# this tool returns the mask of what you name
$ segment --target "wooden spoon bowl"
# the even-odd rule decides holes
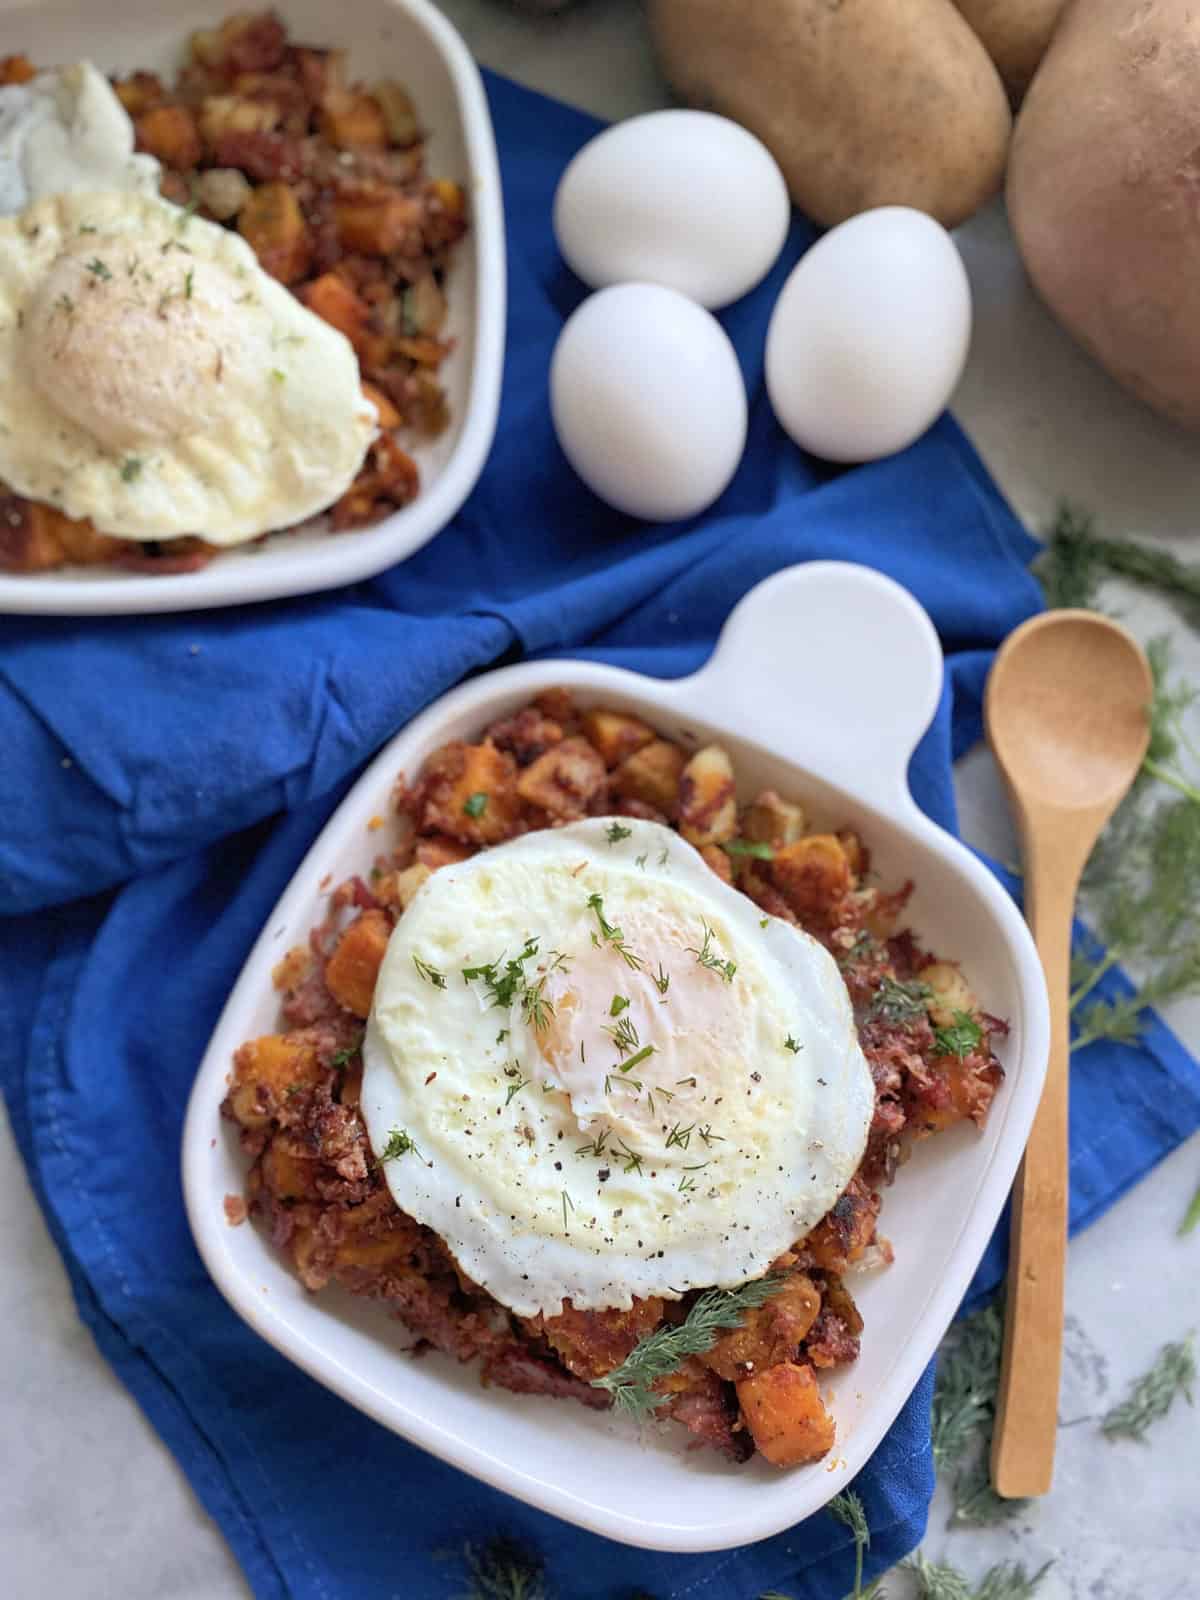
[[[1061,1363],[1068,1200],[1069,969],[1073,912],[1081,873],[1097,837],[1136,777],[1148,747],[1153,678],[1144,651],[1123,627],[1091,611],[1061,610],[1037,616],[1012,633],[998,654],[986,687],[985,716],[988,739],[1006,783],[1020,835],[1025,875],[1025,910],[1046,974],[1051,1013],[1050,1056],[1043,1095],[1015,1186],[1004,1348],[991,1461],[992,1480],[997,1493],[1010,1499],[1045,1494],[1052,1483]]]

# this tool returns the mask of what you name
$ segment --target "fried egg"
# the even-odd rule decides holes
[[[15,214],[44,195],[80,191],[132,190],[153,196],[159,190],[160,166],[150,154],[134,153],[135,136],[133,124],[106,78],[90,63],[85,62],[39,76],[27,83],[0,86],[0,215]]]
[[[237,235],[149,195],[115,191],[50,195],[0,223],[0,479],[26,497],[49,502],[73,518],[89,518],[101,532],[138,540],[163,540],[194,533],[225,546],[304,521],[333,502],[350,485],[376,432],[376,409],[362,397],[357,361],[349,342],[260,269],[251,247]]]
[[[733,1286],[766,1273],[775,1258],[811,1230],[840,1195],[861,1160],[874,1103],[872,1078],[859,1044],[847,991],[833,958],[816,941],[726,886],[680,836],[657,824],[599,819],[528,835],[432,874],[410,903],[388,943],[364,1043],[363,1114],[396,1204],[443,1237],[464,1272],[519,1315],[558,1315],[566,1298],[578,1309],[628,1308],[636,1296],[678,1297],[694,1286]]]

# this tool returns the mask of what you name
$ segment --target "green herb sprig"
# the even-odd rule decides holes
[[[901,1564],[917,1578],[917,1600],[1031,1600],[1051,1564],[1047,1564],[1030,1576],[1020,1563],[1002,1562],[990,1568],[977,1586],[973,1587],[961,1571],[948,1563],[930,1563],[919,1550],[915,1555]]]
[[[868,1591],[863,1590],[863,1571],[864,1557],[870,1546],[870,1532],[864,1506],[858,1495],[852,1490],[845,1490],[828,1502],[825,1508],[835,1519],[850,1529],[855,1544],[855,1565],[854,1586],[847,1600],[867,1600],[878,1593],[878,1584],[872,1585]]]
[[[507,1538],[497,1537],[479,1545],[469,1544],[465,1546],[464,1556],[469,1578],[469,1587],[456,1600],[546,1600],[544,1569],[539,1557]]]
[[[732,960],[722,959],[719,951],[714,944],[715,936],[714,931],[706,922],[702,922],[703,940],[701,947],[684,947],[695,956],[698,964],[717,973],[728,983],[732,983],[736,970],[736,964]]]
[[[710,1351],[724,1330],[741,1326],[746,1312],[764,1304],[786,1284],[786,1275],[772,1274],[730,1290],[711,1289],[696,1298],[683,1323],[661,1327],[643,1338],[624,1361],[611,1372],[590,1382],[612,1394],[615,1409],[637,1417],[649,1415],[668,1398],[655,1392],[652,1385],[675,1370],[686,1357]]]
[[[953,1473],[951,1524],[985,1524],[1005,1521],[1022,1508],[1027,1502],[1001,1498],[992,1488],[985,1461],[993,1429],[1003,1341],[1003,1317],[999,1302],[992,1303],[953,1326],[939,1353],[932,1414],[931,1433],[934,1462],[938,1473]]]
[[[1152,1366],[1132,1387],[1125,1401],[1108,1412],[1101,1421],[1101,1432],[1109,1439],[1124,1437],[1143,1441],[1151,1426],[1167,1414],[1178,1395],[1182,1394],[1191,1405],[1192,1401],[1191,1388],[1197,1377],[1193,1335],[1188,1335],[1183,1341],[1165,1344]]]
[[[934,1028],[934,1051],[938,1056],[955,1056],[962,1061],[979,1047],[983,1040],[983,1029],[968,1012],[954,1011],[951,1026]]]

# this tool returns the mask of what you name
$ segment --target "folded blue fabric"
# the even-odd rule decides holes
[[[478,488],[451,528],[409,563],[373,581],[328,596],[195,617],[5,622],[0,670],[0,914],[0,1074],[17,1138],[88,1327],[172,1449],[262,1597],[448,1596],[461,1590],[460,1546],[503,1531],[541,1551],[553,1594],[581,1599],[630,1593],[749,1600],[771,1587],[803,1600],[839,1600],[853,1570],[847,1532],[826,1515],[753,1547],[712,1557],[667,1557],[622,1549],[529,1510],[424,1456],[324,1392],[245,1328],[212,1288],[188,1236],[177,1175],[181,1117],[193,1074],[225,996],[272,905],[362,762],[415,712],[467,673],[524,653],[588,654],[658,676],[679,675],[704,661],[731,606],[757,581],[791,562],[819,556],[865,561],[902,581],[931,612],[949,656],[946,695],[912,766],[913,790],[930,816],[955,827],[950,761],[978,736],[981,687],[992,648],[1040,602],[1025,566],[1034,550],[949,418],[899,458],[838,474],[806,460],[778,433],[761,388],[762,339],[773,298],[808,234],[799,226],[769,282],[725,315],[753,397],[749,451],[733,486],[706,518],[675,528],[645,528],[600,506],[573,478],[554,443],[545,395],[550,346],[581,291],[558,264],[549,227],[551,192],[564,164],[597,124],[495,77],[489,83],[507,193],[511,298],[505,387],[498,443]],[[1080,1058],[1072,1143],[1080,1221],[1086,1221],[1200,1122],[1200,1106],[1183,1049],[1157,1024],[1143,1051],[1095,1045]],[[873,1531],[870,1571],[888,1567],[920,1539],[931,1491],[928,1373],[858,1483]],[[995,1284],[1001,1258],[988,1256],[976,1287]]]

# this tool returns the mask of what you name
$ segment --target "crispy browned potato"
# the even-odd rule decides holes
[[[379,969],[390,937],[391,925],[383,911],[365,910],[344,932],[326,966],[324,983],[339,1005],[365,1019],[370,1011]]]
[[[815,1461],[827,1454],[835,1440],[835,1426],[822,1401],[813,1367],[786,1361],[737,1382],[736,1389],[742,1415],[760,1453],[775,1466],[789,1467]]]
[[[234,1057],[233,1083],[228,1098],[229,1109],[242,1126],[250,1129],[266,1127],[287,1103],[289,1091],[310,1086],[319,1079],[321,1072],[314,1044],[308,1034],[297,1033],[260,1036],[240,1046]]]
[[[384,149],[389,141],[388,125],[379,102],[370,94],[338,89],[326,95],[319,120],[320,131],[332,144],[341,149],[369,148]]]
[[[520,815],[520,800],[516,789],[517,768],[513,757],[485,740],[479,746],[455,742],[431,754],[423,769],[424,804],[419,825],[426,831],[436,830],[466,843],[484,845],[502,842],[513,835]],[[418,844],[417,859],[425,859]]]
[[[718,745],[710,745],[696,752],[686,764],[680,776],[679,791],[679,830],[685,839],[697,847],[720,844],[734,837],[737,831],[737,809],[733,767],[727,752]]]
[[[782,800],[774,790],[765,790],[743,812],[740,827],[741,836],[748,840],[767,844],[777,851],[803,837],[807,824],[805,814],[801,806]]]
[[[816,1268],[841,1275],[849,1265],[858,1260],[874,1239],[881,1203],[879,1195],[856,1174],[830,1211],[803,1242]]]
[[[636,751],[651,743],[656,738],[655,731],[637,717],[601,708],[594,708],[583,713],[582,722],[584,733],[601,755],[607,767],[615,767]]]
[[[588,1380],[605,1375],[621,1364],[641,1338],[653,1330],[662,1319],[663,1301],[659,1298],[634,1299],[630,1310],[578,1311],[565,1301],[562,1313],[557,1317],[533,1320],[530,1327],[544,1335],[568,1369],[578,1376]]]
[[[779,1292],[761,1306],[746,1311],[741,1326],[724,1335],[701,1360],[726,1381],[737,1381],[760,1369],[771,1367],[793,1356],[821,1310],[821,1297],[811,1279],[798,1272]]]
[[[386,256],[402,247],[411,229],[421,221],[420,202],[389,190],[352,197],[336,201],[334,212],[339,241],[346,250],[369,256]]]
[[[312,241],[295,193],[286,183],[276,181],[263,184],[253,191],[238,216],[238,230],[253,248],[263,269],[286,285],[305,277],[312,257]]]
[[[196,166],[203,155],[203,146],[195,118],[189,109],[180,105],[159,105],[145,111],[134,120],[138,147],[152,155],[169,168],[185,170]]]
[[[800,917],[823,917],[843,899],[850,887],[850,866],[840,839],[833,835],[808,835],[779,851],[770,865],[770,880]]]
[[[686,755],[680,747],[662,739],[655,739],[622,762],[612,773],[612,792],[619,798],[638,801],[650,806],[668,818],[675,817],[678,807],[681,775],[686,762]]]
[[[517,783],[517,792],[524,801],[539,808],[555,821],[575,820],[584,816],[593,797],[600,791],[605,781],[605,768],[601,757],[586,739],[578,737],[564,740],[553,746],[520,773]]]

